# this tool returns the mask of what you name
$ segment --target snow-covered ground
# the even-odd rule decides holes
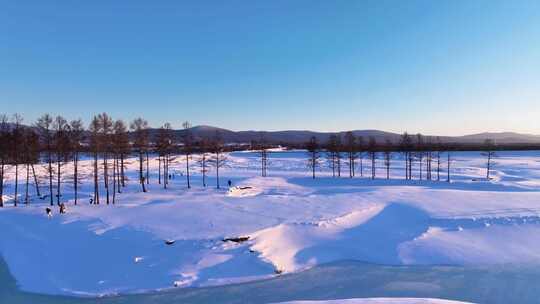
[[[45,215],[46,202],[34,197],[30,204],[0,209],[0,253],[23,290],[52,294],[100,295],[190,286],[208,286],[262,279],[303,270],[322,263],[351,259],[391,265],[429,264],[481,265],[486,264],[540,264],[540,152],[501,152],[495,162],[491,181],[485,181],[485,159],[477,152],[453,153],[451,184],[446,182],[446,163],[442,166],[441,181],[403,181],[403,162],[396,157],[392,162],[391,179],[387,180],[382,160],[377,161],[377,180],[368,179],[369,162],[364,158],[364,177],[360,177],[358,163],[356,178],[349,179],[346,164],[340,178],[333,178],[326,164],[315,180],[309,177],[304,152],[273,152],[270,157],[269,177],[260,177],[256,153],[238,152],[229,155],[228,167],[221,170],[222,186],[232,180],[233,188],[216,189],[212,171],[205,189],[195,159],[191,161],[193,173],[191,190],[186,187],[184,158],[179,158],[171,169],[175,174],[167,190],[157,183],[157,161],[152,159],[149,192],[142,193],[136,179],[137,164],[133,159],[128,165],[129,184],[117,197],[116,205],[105,205],[105,191],[101,192],[101,205],[89,205],[89,197],[92,192],[90,160],[82,161],[82,171],[86,176],[81,190],[79,206],[72,206],[71,165],[66,165],[62,200],[68,203],[68,213],[60,215],[55,207],[52,219]],[[12,198],[14,177],[10,168],[5,199]],[[24,193],[24,178],[21,170],[19,192]],[[249,238],[244,242],[223,241],[227,238]],[[42,179],[42,192],[46,192],[45,179]],[[174,244],[166,245],[165,240],[174,240]],[[44,168],[36,167],[43,175]]]
[[[434,299],[427,299],[405,298],[370,298],[368,299],[346,299],[336,300],[314,301],[301,301],[283,302],[280,304],[461,304],[465,304],[465,302],[460,302],[444,300]]]

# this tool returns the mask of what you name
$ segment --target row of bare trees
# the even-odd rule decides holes
[[[33,182],[36,195],[42,199],[48,199],[51,205],[61,203],[62,185],[71,179],[75,205],[79,200],[79,188],[82,179],[92,177],[93,184],[92,204],[100,204],[103,199],[106,204],[116,204],[116,197],[126,186],[126,167],[129,157],[135,155],[138,167],[138,179],[142,192],[148,192],[147,186],[150,182],[150,154],[156,154],[158,162],[158,183],[166,189],[174,175],[170,169],[181,156],[185,163],[185,173],[187,188],[191,188],[191,162],[194,154],[198,155],[197,163],[201,174],[203,187],[207,187],[207,175],[213,167],[216,177],[216,187],[220,189],[220,170],[227,162],[223,140],[218,131],[213,138],[194,139],[189,122],[184,122],[182,135],[178,139],[170,123],[166,123],[151,136],[148,121],[138,117],[128,124],[121,120],[114,120],[105,112],[93,117],[87,129],[80,119],[69,122],[61,116],[42,115],[33,126],[23,125],[23,117],[17,114],[10,117],[0,114],[0,206],[4,206],[5,178],[7,167],[14,167],[13,204],[18,205],[20,200],[19,177],[25,178],[24,203],[28,203],[31,179]],[[364,159],[371,163],[371,178],[376,179],[376,161],[383,159],[387,179],[389,179],[394,154],[401,154],[405,162],[405,180],[413,179],[413,166],[417,166],[418,178],[441,181],[442,172],[442,154],[446,152],[446,181],[450,181],[451,154],[449,147],[442,144],[440,139],[404,133],[397,144],[388,140],[379,144],[373,136],[366,140],[347,131],[343,137],[339,134],[331,135],[325,144],[320,144],[314,136],[305,145],[308,155],[307,164],[314,179],[317,169],[323,165],[322,157],[325,156],[333,177],[342,177],[344,165],[349,177],[355,177],[358,164],[360,176],[364,176]],[[261,140],[252,143],[252,148],[259,152],[261,176],[267,176],[270,145],[261,134]],[[486,140],[483,154],[487,159],[486,179],[490,179],[495,147],[494,141]],[[92,156],[92,175],[81,174],[79,162],[82,154]],[[48,194],[41,195],[39,179],[47,178]],[[36,174],[35,165],[43,166],[47,176],[41,177]],[[73,170],[70,174],[65,172],[64,166],[71,163]],[[100,197],[104,189],[104,198]]]
[[[224,153],[224,144],[218,131],[213,138],[203,138],[196,142],[190,130],[191,126],[188,122],[183,123],[184,133],[178,141],[170,123],[165,124],[157,130],[155,138],[150,137],[150,129],[147,121],[141,118],[134,119],[129,125],[121,120],[114,120],[105,112],[93,117],[86,129],[80,119],[69,122],[61,116],[54,117],[49,114],[45,114],[38,118],[35,124],[29,126],[23,125],[22,116],[16,114],[11,117],[0,115],[0,207],[4,207],[6,173],[8,167],[13,167],[14,175],[13,204],[18,205],[20,199],[19,178],[25,171],[24,203],[29,203],[29,189],[32,178],[37,198],[48,199],[50,205],[61,204],[62,199],[63,185],[72,181],[73,201],[75,205],[79,202],[79,189],[83,179],[90,178],[93,182],[93,191],[89,203],[99,204],[104,200],[106,204],[116,204],[116,195],[121,193],[127,182],[126,169],[130,156],[135,155],[138,163],[138,181],[143,192],[148,192],[147,186],[150,182],[150,154],[156,153],[158,161],[158,182],[166,189],[173,174],[170,169],[179,155],[183,155],[186,165],[186,175],[187,187],[191,188],[190,162],[195,151],[201,154],[198,161],[203,178],[203,186],[207,187],[207,174],[210,168],[214,168],[216,175],[216,187],[220,189],[220,169],[226,165],[227,159]],[[91,156],[92,169],[90,176],[86,173],[81,174],[80,161],[82,155]],[[42,195],[40,191],[40,182],[46,178],[48,194]],[[43,166],[46,176],[37,176],[35,165]],[[66,164],[72,164],[73,171],[66,174],[65,169]]]
[[[434,180],[440,181],[443,174],[443,162],[442,155],[446,152],[446,181],[451,182],[450,171],[452,161],[450,146],[442,144],[440,138],[435,139],[418,134],[413,136],[405,132],[398,143],[394,143],[388,139],[379,144],[374,137],[369,137],[366,145],[362,136],[356,136],[351,132],[346,132],[343,140],[340,134],[332,134],[324,145],[319,143],[316,137],[312,137],[304,146],[307,151],[307,166],[310,171],[310,175],[315,179],[317,169],[323,166],[324,162],[322,158],[325,156],[333,177],[342,177],[342,167],[345,163],[348,168],[348,174],[350,178],[356,176],[356,166],[359,161],[360,168],[360,176],[363,176],[364,168],[363,161],[364,157],[371,163],[370,170],[371,179],[376,179],[376,161],[381,158],[384,164],[386,179],[390,179],[390,171],[394,154],[401,154],[405,162],[404,168],[405,172],[404,179],[413,180],[413,166],[417,165],[418,179]],[[487,158],[486,178],[489,180],[495,154],[496,145],[489,139],[484,142],[482,155]]]

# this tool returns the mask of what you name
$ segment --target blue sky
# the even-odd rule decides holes
[[[178,128],[185,119],[195,124],[208,124],[236,130],[260,130],[307,129],[327,131],[358,129],[377,129],[399,132],[406,131],[445,135],[455,135],[488,131],[513,131],[540,134],[540,1],[430,1],[356,1],[350,0],[320,1],[287,0],[257,1],[171,1],[107,0],[85,1],[0,0],[0,113],[23,113],[28,124],[43,112],[58,113],[71,119],[80,117],[87,121],[93,114],[106,111],[116,118],[130,119],[143,115],[154,127],[168,121]]]

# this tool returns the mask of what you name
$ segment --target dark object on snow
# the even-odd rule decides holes
[[[278,275],[283,273],[283,270],[276,269],[274,272],[276,273],[274,274],[278,274]]]
[[[89,204],[93,204],[93,198],[90,198],[89,200]]]
[[[252,189],[252,187],[250,186],[244,186],[243,187],[239,187],[237,188],[241,190]]]
[[[225,242],[229,241],[237,243],[241,243],[249,240],[249,236],[245,237],[239,237],[229,238],[225,238],[221,241]]]
[[[171,245],[175,243],[175,240],[166,240],[165,243],[167,245]]]
[[[48,207],[46,209],[46,213],[48,217],[51,217],[52,215],[52,209]]]
[[[232,185],[232,181],[230,180],[228,180],[228,186],[231,187]]]
[[[65,214],[66,212],[66,208],[64,203],[61,203],[60,206],[60,214]]]
[[[251,253],[255,253],[257,251],[250,249],[249,252]]]

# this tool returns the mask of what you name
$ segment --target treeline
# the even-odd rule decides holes
[[[12,116],[0,115],[0,207],[4,207],[5,175],[8,167],[14,167],[13,203],[16,207],[21,201],[18,196],[23,192],[19,189],[20,179],[24,179],[24,194],[23,203],[29,204],[30,185],[33,181],[35,194],[42,199],[48,199],[50,205],[62,204],[63,178],[67,174],[72,184],[74,204],[78,204],[81,179],[92,178],[93,192],[89,202],[93,204],[115,204],[117,194],[121,194],[128,180],[125,174],[128,158],[137,162],[137,180],[142,192],[147,192],[147,187],[150,183],[150,155],[156,155],[158,163],[158,183],[166,189],[170,182],[172,165],[180,158],[185,162],[185,177],[188,190],[192,186],[191,175],[194,167],[201,173],[203,187],[207,187],[207,177],[212,169],[216,179],[216,187],[220,189],[220,169],[227,164],[226,152],[238,149],[250,149],[257,152],[260,158],[260,173],[264,178],[268,173],[270,150],[274,145],[268,143],[263,136],[247,145],[225,145],[218,130],[212,137],[194,138],[189,121],[184,123],[182,135],[177,138],[170,123],[164,123],[151,139],[149,123],[141,117],[128,123],[113,119],[105,112],[93,117],[87,127],[80,119],[67,122],[62,116],[41,115],[31,126],[22,125],[23,119],[18,113]],[[374,180],[377,176],[377,166],[382,161],[386,178],[390,179],[390,173],[396,153],[405,160],[404,179],[413,180],[413,167],[419,179],[451,181],[451,153],[462,149],[463,145],[442,143],[438,138],[427,137],[420,134],[412,135],[405,132],[399,142],[377,141],[375,137],[362,138],[348,131],[343,137],[339,133],[330,136],[327,142],[320,144],[315,136],[299,148],[307,149],[307,165],[313,178],[321,167],[327,164],[334,177],[364,175],[364,168],[369,168],[368,174]],[[475,150],[481,150],[486,159],[486,177],[489,181],[495,151],[502,148],[489,139],[484,144],[474,146]],[[81,176],[79,163],[82,154],[91,156],[91,176]],[[44,166],[47,177],[47,194],[42,194],[40,187],[40,177],[36,173],[35,165]],[[66,164],[71,164],[73,172],[65,172]],[[193,165],[193,154],[199,155]]]
[[[125,172],[127,158],[135,154],[138,164],[138,182],[143,192],[147,192],[147,186],[150,182],[149,154],[156,154],[158,159],[158,183],[167,189],[171,175],[170,166],[178,157],[182,157],[186,164],[187,187],[191,188],[191,162],[193,153],[198,153],[201,158],[197,160],[203,179],[203,186],[207,187],[206,178],[210,168],[214,169],[216,180],[216,187],[220,189],[220,168],[226,165],[227,159],[224,154],[230,147],[225,146],[218,130],[211,138],[194,139],[190,131],[191,126],[187,121],[183,125],[185,131],[180,139],[175,137],[171,124],[167,123],[160,127],[154,139],[150,139],[148,122],[142,118],[136,118],[128,124],[122,120],[114,120],[106,112],[93,117],[87,128],[81,120],[68,121],[61,116],[43,115],[30,127],[22,124],[23,118],[18,113],[10,117],[0,113],[0,207],[4,206],[6,172],[8,167],[14,167],[13,203],[16,207],[21,202],[19,185],[21,176],[24,180],[24,196],[23,203],[28,204],[31,180],[33,180],[35,194],[42,199],[49,199],[50,205],[61,204],[63,176],[69,173],[72,181],[74,204],[78,204],[81,179],[79,161],[83,153],[92,156],[92,168],[93,194],[90,200],[91,204],[115,204],[117,195],[126,187],[127,178]],[[35,165],[43,165],[47,175],[47,194],[43,194]],[[72,164],[73,171],[68,173],[63,168],[68,164]]]
[[[347,132],[343,138],[340,134],[331,135],[326,143],[319,143],[316,137],[312,138],[302,146],[307,152],[307,166],[310,170],[312,177],[316,178],[316,172],[326,163],[331,170],[333,177],[341,177],[344,171],[351,178],[355,176],[358,168],[360,176],[364,176],[365,162],[369,164],[369,173],[372,179],[376,178],[377,162],[382,161],[385,169],[385,178],[390,180],[390,172],[395,153],[401,155],[405,162],[404,171],[404,179],[409,180],[413,179],[413,167],[417,167],[418,179],[434,180],[439,181],[443,179],[450,183],[451,152],[460,151],[459,146],[452,144],[443,144],[439,138],[426,137],[421,134],[412,135],[405,132],[401,137],[400,142],[395,143],[389,140],[378,142],[375,137],[364,138],[360,136],[356,136],[351,132]],[[492,167],[492,160],[498,147],[492,140],[488,139],[481,145],[474,146],[486,157],[486,177],[489,181]],[[445,153],[446,158],[442,159]]]

